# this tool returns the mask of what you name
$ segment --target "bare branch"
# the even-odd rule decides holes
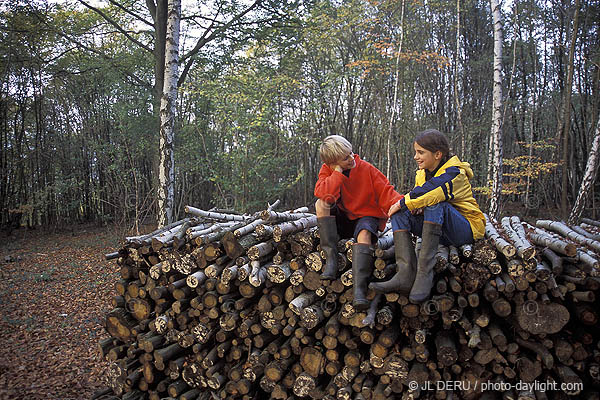
[[[186,63],[178,81],[178,88],[182,85],[194,61],[193,56],[197,54],[202,47],[214,39],[220,34],[238,22],[242,18],[255,8],[261,4],[263,0],[257,0],[247,8],[238,14],[234,16],[231,20],[215,29],[207,38],[206,36],[207,30],[203,36],[198,41],[195,47],[182,58],[182,60],[189,59]]]
[[[140,21],[150,26],[154,27],[153,23],[148,21],[143,17],[129,10],[114,0],[108,0],[109,2],[122,10],[128,14],[134,17]]]
[[[97,8],[91,5],[83,0],[77,0],[86,7],[92,10],[98,14],[117,29],[120,32],[131,41],[140,47],[153,54],[153,49],[152,49],[143,43],[134,38],[124,29],[117,23],[103,12]]]
[[[34,9],[32,7],[31,11],[34,16],[42,23],[47,26],[50,31],[56,32],[56,34],[79,47],[97,55],[107,60],[116,68],[127,77],[139,85],[147,88],[151,90],[153,86],[134,75],[125,70],[117,63],[111,58],[104,53],[98,50],[88,46],[74,38],[64,33],[59,30],[54,29],[52,25],[47,22],[47,20]]]

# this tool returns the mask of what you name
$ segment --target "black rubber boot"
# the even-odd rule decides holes
[[[317,218],[317,222],[319,230],[321,248],[324,252],[326,256],[326,263],[321,274],[320,279],[325,280],[333,280],[337,279],[338,269],[338,257],[337,244],[339,239],[337,229],[335,216],[326,216]]]
[[[426,222],[423,224],[422,237],[422,242],[417,264],[417,270],[415,280],[409,296],[410,302],[420,304],[429,297],[433,284],[434,267],[436,263],[436,255],[442,230],[441,225]]]
[[[365,310],[369,307],[370,303],[366,298],[368,282],[373,270],[374,260],[373,248],[367,244],[355,243],[352,248],[352,265],[353,287],[353,305],[356,311],[361,311]]]
[[[410,232],[406,230],[399,230],[394,232],[394,245],[396,264],[396,274],[390,279],[384,282],[374,282],[369,284],[369,287],[377,292],[384,293],[396,292],[405,295],[409,295],[415,279],[417,263],[414,246],[413,245]]]

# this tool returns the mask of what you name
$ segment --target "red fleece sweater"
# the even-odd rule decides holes
[[[361,217],[370,216],[382,219],[379,226],[382,231],[388,218],[387,213],[390,207],[404,196],[396,192],[384,174],[371,164],[363,160],[355,154],[356,167],[350,170],[349,178],[340,172],[333,170],[327,165],[323,164],[320,170],[314,191],[315,196],[324,201],[331,204],[335,203],[341,198],[338,205],[347,215],[349,219],[356,219]]]

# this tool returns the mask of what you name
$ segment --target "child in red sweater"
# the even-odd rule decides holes
[[[369,302],[366,298],[368,279],[372,272],[374,258],[372,245],[377,236],[377,232],[384,229],[390,207],[403,197],[393,187],[383,173],[371,164],[363,160],[353,152],[351,143],[339,135],[333,135],[324,139],[320,147],[320,155],[323,162],[315,187],[314,193],[318,200],[315,204],[322,248],[326,255],[326,264],[320,278],[329,280],[336,279],[338,271],[337,254],[337,243],[340,237],[345,238],[354,237],[356,241],[352,251],[352,264],[354,299],[353,304],[356,309],[361,310],[368,308]]]

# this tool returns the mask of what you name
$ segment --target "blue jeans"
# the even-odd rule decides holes
[[[460,246],[464,244],[470,244],[474,242],[473,236],[470,224],[466,218],[461,214],[448,202],[442,202],[431,206],[425,207],[422,215],[414,215],[407,209],[399,211],[391,216],[393,230],[408,230],[412,233],[418,236],[422,236],[422,230],[424,221],[431,222],[442,226],[442,235],[440,239],[440,244],[449,245]]]

